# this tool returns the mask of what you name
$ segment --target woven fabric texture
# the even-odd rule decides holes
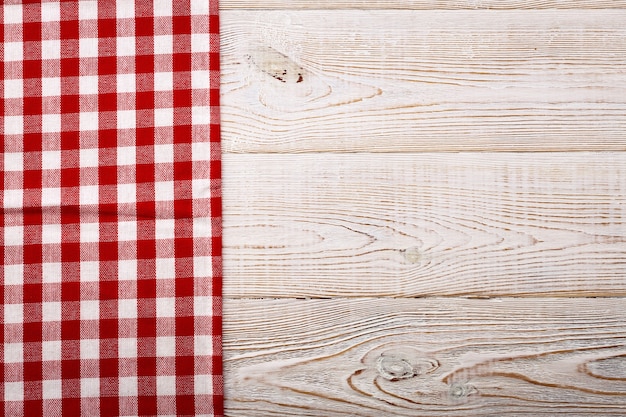
[[[221,338],[221,220],[219,122],[219,29],[217,3],[213,0],[38,1],[8,1],[0,9],[2,26],[1,141],[1,203],[2,313],[1,416],[151,416],[222,415]]]

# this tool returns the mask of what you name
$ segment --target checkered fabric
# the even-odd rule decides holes
[[[0,416],[153,416],[222,415],[221,338],[221,209],[220,191],[218,13],[216,0],[193,0],[5,1],[0,13],[2,43],[1,124],[1,217],[2,299]]]

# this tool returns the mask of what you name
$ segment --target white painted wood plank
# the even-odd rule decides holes
[[[227,300],[224,340],[226,399],[226,414],[231,417],[308,416],[330,417],[345,416],[531,416],[623,416],[626,408],[626,312],[624,299],[521,299],[469,300],[434,299],[237,300]]]
[[[397,152],[420,151],[535,151],[626,150],[626,128],[626,10],[404,11],[315,10],[311,11],[225,11],[222,15],[222,108],[223,148],[225,152]]]
[[[286,9],[290,10],[299,9],[393,9],[416,10],[451,9],[550,9],[554,8],[563,9],[591,9],[614,8],[626,8],[626,2],[622,0],[319,0],[315,1],[307,0],[220,0],[220,10],[243,9]]]
[[[571,296],[626,295],[626,153],[516,153],[421,154],[380,154],[224,155],[224,242],[225,294],[229,297],[283,297],[388,296],[409,297],[431,295],[512,296],[545,295]]]

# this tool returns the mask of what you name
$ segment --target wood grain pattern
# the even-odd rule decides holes
[[[504,151],[553,151],[626,150],[626,127],[626,10],[409,11],[316,10],[312,11],[225,11],[222,15],[222,108],[223,148],[225,152],[317,152]]]
[[[224,228],[225,294],[230,297],[289,297],[470,295],[474,296],[529,295],[589,296],[626,295],[626,153],[464,154],[388,154],[224,155]]]
[[[448,416],[626,416],[626,299],[584,297],[626,297],[626,9],[626,0],[264,0],[220,0],[222,29],[222,97],[224,232],[224,335],[226,415],[231,417]]]
[[[550,9],[554,8],[561,9],[597,9],[626,8],[626,2],[622,0],[319,0],[315,1],[304,0],[220,0],[220,10],[243,9],[286,9],[290,10],[305,9],[390,9],[413,10],[462,9]]]
[[[470,300],[434,299],[285,300],[228,300],[224,342],[227,395],[227,416],[308,416],[518,416],[540,415],[595,416],[623,416],[626,408],[626,318],[624,299],[529,299]]]

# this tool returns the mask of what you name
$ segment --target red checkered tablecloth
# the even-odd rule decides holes
[[[215,0],[8,1],[0,8],[2,26],[1,141],[1,202],[2,314],[1,416],[153,416],[222,415],[221,336],[221,211],[220,188],[218,10]]]

